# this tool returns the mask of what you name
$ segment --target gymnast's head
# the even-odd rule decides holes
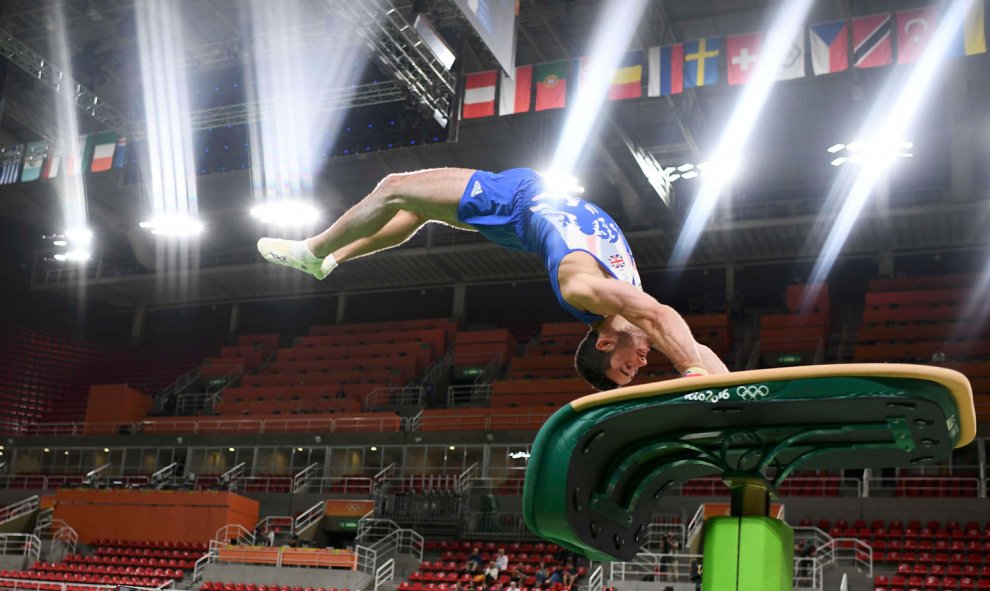
[[[633,379],[639,369],[647,364],[647,358],[650,348],[650,343],[644,334],[637,330],[627,330],[617,329],[614,323],[606,321],[600,327],[591,329],[579,345],[575,355],[575,366],[579,374],[591,385],[600,391],[609,390],[629,384]]]

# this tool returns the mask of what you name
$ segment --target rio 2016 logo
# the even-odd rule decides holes
[[[724,400],[736,399],[746,401],[751,401],[760,400],[770,395],[769,388],[765,385],[761,384],[759,385],[744,385],[738,386],[733,389],[727,388],[718,391],[710,390],[700,391],[689,393],[684,395],[684,399],[689,401],[704,402],[714,404]]]

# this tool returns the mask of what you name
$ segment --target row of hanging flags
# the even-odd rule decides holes
[[[875,68],[895,63],[902,64],[909,64],[919,60],[936,28],[941,11],[933,7],[814,24],[804,29],[793,43],[777,75],[777,80],[805,78],[808,64],[814,76],[828,75],[854,68]],[[651,47],[646,52],[646,93],[649,98],[680,94],[686,89],[721,84],[721,66],[724,60],[726,83],[731,86],[745,84],[755,69],[764,37],[763,32],[724,37],[711,37],[660,47]],[[582,73],[590,64],[589,57],[575,61],[569,60],[516,67],[514,76],[510,77],[495,70],[472,73],[466,76],[462,105],[462,119],[492,117],[497,112],[500,116],[566,107],[569,81],[573,78],[579,88],[582,84]],[[608,94],[610,100],[639,98],[643,96],[644,51],[628,53],[614,72]],[[950,48],[950,57],[958,57],[987,53],[983,1],[979,0],[967,16],[963,27]],[[535,105],[532,97],[535,80]]]
[[[98,173],[108,171],[115,168],[122,168],[126,162],[127,139],[114,132],[83,134],[78,141],[78,149],[74,151],[66,149],[48,141],[41,141],[24,144],[0,146],[0,185],[56,178],[60,174],[70,176],[85,172]]]
[[[919,59],[936,27],[940,12],[936,7],[865,16],[813,25],[801,32],[777,76],[778,81],[806,77],[808,62],[814,76],[832,74],[852,68],[875,68],[895,62],[902,64],[913,63]],[[646,95],[652,98],[682,93],[684,89],[716,85],[721,83],[723,55],[728,85],[744,85],[755,68],[764,37],[763,33],[724,37],[710,37],[662,47],[651,47],[646,52]],[[497,110],[500,115],[565,108],[567,102],[569,81],[574,69],[577,87],[581,85],[581,73],[590,63],[589,58],[582,58],[575,63],[570,60],[516,67],[513,78],[494,70],[468,74],[465,81],[462,118],[492,117],[496,111],[496,86],[498,90]],[[77,175],[85,171],[96,173],[124,167],[127,161],[127,140],[113,131],[83,135],[79,139],[77,153],[71,153],[62,146],[46,141],[14,145],[0,145],[0,185],[56,178],[59,174]],[[640,98],[643,93],[643,51],[628,53],[613,75],[608,93],[609,100]],[[987,53],[983,1],[975,3],[950,51],[952,58]],[[535,105],[532,99],[535,81]]]

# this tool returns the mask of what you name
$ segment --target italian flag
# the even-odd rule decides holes
[[[534,77],[536,81],[536,111],[564,108],[566,104],[567,90],[567,82],[571,69],[571,61],[562,61],[536,65],[534,69]]]
[[[112,168],[113,158],[118,138],[117,134],[113,132],[103,132],[105,133],[96,134],[92,137],[93,153],[90,170],[95,173],[109,170]]]

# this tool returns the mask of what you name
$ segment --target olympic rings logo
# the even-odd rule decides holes
[[[737,387],[735,392],[738,397],[744,400],[748,400],[750,401],[764,398],[770,394],[769,389],[766,385],[762,385],[757,386],[747,385]]]
[[[692,392],[684,395],[684,399],[688,401],[700,402],[704,402],[713,404],[733,398],[739,399],[745,401],[753,401],[763,399],[770,395],[770,391],[767,385],[743,385],[735,387],[734,391],[729,389],[723,389],[719,391],[709,390]]]

